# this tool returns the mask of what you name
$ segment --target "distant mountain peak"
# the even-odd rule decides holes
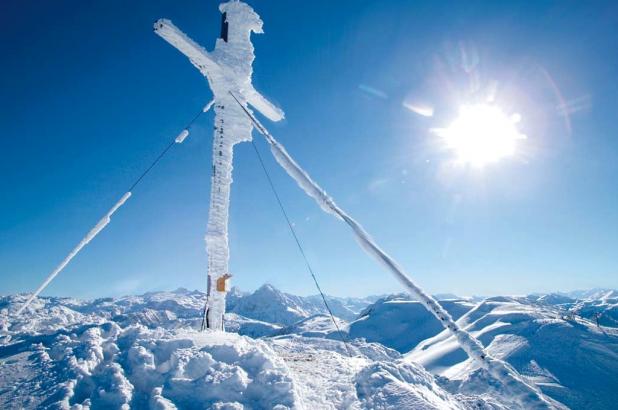
[[[270,283],[265,283],[256,290],[255,293],[274,293],[281,294],[282,292]]]

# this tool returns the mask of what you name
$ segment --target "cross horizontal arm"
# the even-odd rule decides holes
[[[189,58],[192,64],[205,76],[212,75],[221,70],[220,66],[213,59],[205,49],[195,42],[173,24],[170,20],[165,19],[161,19],[154,23],[154,32],[161,37]]]

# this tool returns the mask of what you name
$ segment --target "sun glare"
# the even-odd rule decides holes
[[[479,167],[515,154],[518,141],[527,137],[519,132],[516,125],[521,119],[519,114],[507,115],[497,106],[484,104],[476,105],[465,105],[460,108],[459,115],[449,127],[435,130],[438,135],[442,138],[447,148],[455,153],[457,163]]]

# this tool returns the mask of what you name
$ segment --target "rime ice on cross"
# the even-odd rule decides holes
[[[214,95],[215,123],[215,133],[213,143],[213,164],[210,205],[206,239],[206,245],[208,256],[208,294],[205,312],[206,327],[213,329],[223,329],[223,318],[227,288],[225,281],[229,278],[228,215],[233,163],[233,146],[239,142],[251,141],[253,124],[234,99],[234,95],[245,106],[249,104],[273,121],[280,121],[285,114],[255,90],[251,82],[252,72],[252,63],[255,57],[250,37],[251,32],[262,33],[262,21],[250,6],[244,3],[232,0],[219,6],[222,16],[221,38],[217,39],[214,51],[208,52],[173,25],[171,21],[163,19],[156,22],[154,27],[156,33],[188,57],[191,62],[207,79]]]

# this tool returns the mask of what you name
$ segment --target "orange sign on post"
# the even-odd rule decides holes
[[[225,274],[217,279],[216,284],[216,288],[218,292],[226,292],[228,291],[227,286],[227,279],[231,278],[232,275],[228,274]]]

